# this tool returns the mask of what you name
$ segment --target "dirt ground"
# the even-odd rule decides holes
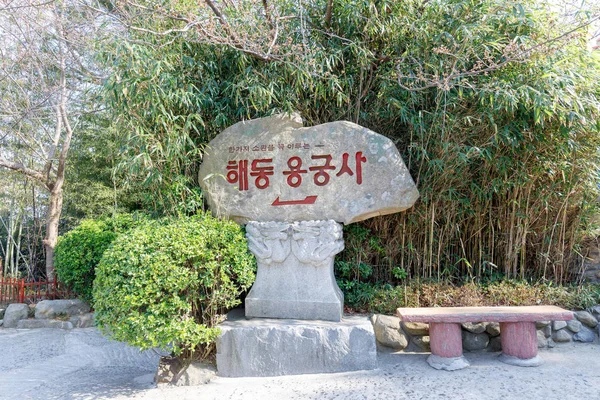
[[[598,344],[565,344],[539,352],[545,363],[539,368],[525,368],[506,365],[498,361],[495,353],[466,353],[472,367],[452,372],[434,370],[425,363],[428,354],[380,352],[378,370],[344,373],[304,375],[267,378],[227,378],[217,377],[208,385],[193,387],[156,387],[152,382],[159,355],[154,351],[143,352],[105,338],[94,328],[67,331],[52,329],[22,330],[0,328],[0,399],[20,400],[33,399],[142,399],[146,400],[229,399],[454,399],[462,400],[479,399],[516,399],[535,400],[600,399],[600,348]]]

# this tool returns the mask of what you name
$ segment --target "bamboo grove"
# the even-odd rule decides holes
[[[199,206],[196,176],[202,147],[221,130],[237,121],[297,109],[310,125],[346,118],[394,139],[420,190],[421,198],[410,211],[345,227],[346,249],[340,259],[356,266],[367,264],[374,270],[369,280],[395,282],[403,278],[467,279],[526,278],[567,282],[574,279],[585,251],[583,240],[593,232],[598,193],[599,100],[599,68],[597,52],[588,49],[588,31],[595,14],[582,12],[567,20],[533,2],[517,3],[497,0],[381,1],[291,1],[222,3],[217,11],[224,17],[205,30],[182,28],[181,19],[164,17],[191,13],[188,3],[167,2],[154,19],[147,18],[148,9],[130,5],[118,10],[129,26],[136,26],[126,41],[115,40],[102,54],[114,72],[106,84],[106,101],[112,111],[114,130],[120,132],[122,149],[116,177],[143,198],[141,203],[165,213],[189,212]],[[212,7],[200,7],[199,13],[210,19]]]

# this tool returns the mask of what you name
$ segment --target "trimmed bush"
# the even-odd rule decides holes
[[[98,219],[90,219],[82,220],[78,226],[61,237],[55,249],[55,266],[58,280],[65,284],[84,301],[92,303],[92,288],[95,275],[95,270],[104,252],[108,248],[118,235],[130,229],[146,217],[142,214],[120,214],[113,217],[106,217]]]
[[[254,280],[256,268],[254,258],[248,251],[245,237],[241,228],[233,222],[216,219],[208,214],[191,217],[168,218],[148,222],[119,237],[105,253],[98,267],[94,284],[94,300],[97,324],[116,339],[144,349],[159,347],[185,359],[206,358],[211,354],[219,332],[216,326],[222,314],[240,303],[240,295],[250,287]]]

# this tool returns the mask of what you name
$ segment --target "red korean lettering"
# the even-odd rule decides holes
[[[355,154],[356,166],[356,176],[357,174],[356,181],[358,185],[362,184],[362,164],[363,162],[367,162],[367,158],[362,155],[362,152],[358,152]]]
[[[362,154],[362,152],[358,152],[355,154],[356,180],[357,184],[362,184],[362,164],[368,160]],[[336,176],[340,176],[344,174],[348,174],[353,177],[354,173],[348,164],[349,154],[345,152],[342,156],[342,165]]]
[[[273,169],[274,171],[274,166],[260,166],[257,164],[264,163],[271,163],[273,159],[257,159],[252,161],[251,165],[251,169],[250,176],[256,177],[255,182],[255,186],[259,189],[266,189],[269,185],[269,180],[268,176],[274,175]]]
[[[228,172],[226,176],[227,181],[232,184],[238,183],[238,187],[240,191],[248,190],[248,161],[246,160],[234,161],[236,160],[227,161],[229,162],[226,168]]]
[[[321,159],[325,160],[325,164],[321,166],[314,166],[309,168],[310,171],[319,171],[313,176],[314,183],[318,186],[324,186],[329,182],[330,178],[329,174],[325,171],[330,170],[335,170],[335,166],[331,165],[332,157],[331,155],[314,155],[310,157],[314,160],[321,160]]]
[[[348,153],[343,153],[342,158],[343,158],[342,163],[342,165],[339,171],[336,175],[338,177],[346,173],[353,177],[354,173],[350,168],[348,165],[348,161],[349,155]]]
[[[302,182],[302,174],[307,173],[307,170],[301,168],[302,166],[302,158],[295,156],[288,159],[287,164],[290,169],[289,171],[283,171],[283,174],[287,176],[287,182],[289,186],[294,187],[298,187]]]

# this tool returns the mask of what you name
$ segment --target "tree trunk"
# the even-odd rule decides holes
[[[53,281],[55,276],[54,261],[54,250],[57,242],[59,221],[62,210],[63,196],[62,185],[58,185],[50,192],[49,205],[47,215],[46,235],[43,242],[46,252],[46,281]]]

